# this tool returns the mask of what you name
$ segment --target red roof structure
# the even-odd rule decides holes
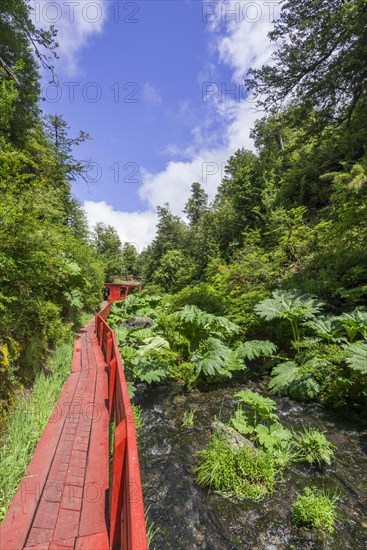
[[[140,293],[142,286],[141,279],[136,277],[128,276],[130,277],[117,276],[113,278],[113,282],[107,283],[104,284],[108,289],[108,304],[115,301],[124,300],[134,289],[138,289]]]

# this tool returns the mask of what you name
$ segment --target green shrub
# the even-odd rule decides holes
[[[294,503],[292,509],[293,521],[298,526],[304,526],[312,529],[316,529],[331,534],[333,533],[336,516],[335,504],[337,500],[335,496],[331,497],[320,491],[315,487],[310,488],[306,487],[303,494],[297,494],[297,499]]]
[[[186,287],[172,297],[171,302],[172,306],[176,309],[188,305],[194,305],[203,310],[215,315],[223,315],[225,312],[225,296],[218,293],[214,287],[207,283],[199,283],[198,285]]]

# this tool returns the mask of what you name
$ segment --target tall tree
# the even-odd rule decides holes
[[[199,183],[196,182],[192,184],[191,191],[191,195],[183,211],[187,216],[191,225],[197,225],[203,213],[208,207],[208,195]]]
[[[367,0],[283,0],[279,19],[275,24],[275,28],[269,35],[276,47],[273,57],[274,63],[263,66],[260,70],[250,70],[251,77],[247,81],[248,86],[254,90],[261,106],[268,110],[277,110],[290,101],[317,111],[325,121],[349,119],[359,102],[366,101],[367,79]]]
[[[261,218],[262,208],[263,210],[261,197],[262,189],[262,181],[260,177],[258,159],[253,153],[242,148],[237,151],[230,158],[225,168],[225,176],[219,188],[214,202],[215,206],[216,216],[220,228],[219,235],[222,252],[226,255],[230,254],[232,248],[239,246],[242,242],[242,234],[245,229],[257,227]]]
[[[122,248],[121,241],[114,227],[103,223],[97,223],[94,229],[92,238],[95,249],[98,254],[104,261],[106,278],[109,279],[114,275],[120,275],[123,267],[122,258]]]
[[[171,250],[176,250],[182,248],[185,240],[187,229],[184,223],[179,217],[172,214],[168,202],[162,207],[157,207],[158,219],[157,230],[156,235],[153,241],[148,247],[144,255],[144,278],[151,281],[154,271],[160,267],[160,261],[164,254]]]
[[[55,154],[63,170],[65,177],[70,181],[75,179],[77,175],[82,175],[86,163],[79,160],[76,160],[73,154],[73,148],[79,145],[85,141],[91,139],[91,135],[81,130],[78,135],[73,138],[69,136],[70,127],[61,115],[55,115],[47,115],[45,118],[45,122],[46,132],[52,143]]]
[[[122,248],[122,266],[123,272],[127,275],[132,275],[139,276],[137,264],[138,258],[138,253],[136,248],[133,243],[125,242]]]
[[[13,141],[23,143],[27,133],[37,121],[38,113],[38,104],[40,89],[38,78],[38,63],[51,71],[52,78],[54,78],[53,65],[53,60],[56,56],[56,30],[52,27],[46,29],[36,28],[30,17],[30,12],[32,8],[31,2],[27,0],[1,0],[0,9],[0,81],[5,79],[14,83],[17,90],[16,108],[12,112],[9,129]]]

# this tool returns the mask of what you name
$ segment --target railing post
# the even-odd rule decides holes
[[[110,421],[112,421],[114,417],[115,399],[115,390],[116,376],[117,360],[115,356],[109,363],[109,403],[110,417]]]
[[[101,348],[102,350],[103,340],[105,326],[103,322],[100,325],[99,337],[98,339],[99,345]]]
[[[120,549],[121,545],[121,520],[123,495],[124,491],[122,490],[123,478],[123,471],[125,459],[126,441],[127,430],[126,429],[126,423],[125,419],[119,423],[114,432],[114,447],[111,496],[110,511],[110,537],[111,549],[114,550]]]
[[[106,349],[106,353],[105,360],[107,364],[109,364],[111,360],[112,356],[113,340],[112,333],[108,331],[107,336]]]

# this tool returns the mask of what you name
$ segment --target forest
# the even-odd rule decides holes
[[[281,16],[270,36],[278,46],[271,64],[250,72],[245,83],[262,113],[251,132],[255,150],[238,149],[226,162],[225,173],[214,199],[210,202],[201,182],[192,182],[191,193],[181,217],[172,214],[168,203],[158,207],[158,226],[152,243],[139,255],[130,243],[121,243],[115,228],[100,223],[91,232],[82,207],[72,194],[72,184],[83,175],[85,167],[76,157],[76,146],[91,137],[84,130],[74,137],[62,115],[44,115],[41,108],[40,71],[47,71],[55,79],[53,64],[58,52],[56,29],[41,30],[32,24],[27,0],[3,0],[0,7],[0,386],[0,420],[2,425],[40,373],[48,374],[47,360],[54,349],[68,341],[86,317],[99,310],[104,281],[121,274],[142,276],[144,291],[114,305],[109,320],[117,335],[132,397],[142,385],[153,387],[171,383],[182,394],[243,384],[249,375],[262,383],[263,392],[236,389],[238,406],[225,424],[221,422],[205,448],[198,451],[195,474],[198,485],[210,487],[226,497],[258,499],[272,493],[280,474],[293,461],[319,465],[331,463],[334,447],[320,431],[307,427],[296,433],[282,425],[273,396],[288,397],[299,402],[316,402],[331,410],[364,410],[367,393],[367,0],[288,0],[282,3]],[[333,533],[334,500],[307,488],[292,509],[295,521]],[[152,319],[152,327],[131,331],[122,324],[131,316],[144,316]],[[325,514],[322,525],[308,514],[316,499]],[[227,442],[234,434],[242,444],[241,452]],[[195,409],[190,409],[184,419],[188,426],[194,421]]]

